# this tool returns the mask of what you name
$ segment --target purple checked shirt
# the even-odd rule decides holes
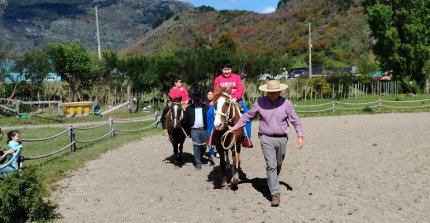
[[[281,135],[288,134],[290,130],[288,121],[294,126],[297,134],[297,136],[304,136],[303,133],[302,125],[291,102],[285,98],[280,96],[272,104],[266,95],[265,97],[260,98],[256,101],[248,112],[243,115],[239,121],[234,127],[235,129],[243,127],[246,123],[255,117],[258,112],[260,117],[259,130],[262,134],[267,135]]]

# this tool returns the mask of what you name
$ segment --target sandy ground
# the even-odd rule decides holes
[[[215,187],[219,180],[219,160],[215,160],[216,166],[204,165],[201,171],[196,171],[192,164],[192,151],[190,139],[186,142],[184,151],[186,163],[182,168],[176,168],[168,161],[172,151],[171,146],[166,137],[160,135],[149,137],[104,154],[100,159],[88,162],[85,168],[71,173],[71,177],[58,183],[59,189],[52,198],[60,204],[59,212],[64,216],[57,222],[430,222],[430,113],[413,113],[409,114],[395,114],[302,118],[305,132],[305,149],[297,150],[293,140],[288,143],[286,157],[280,177],[281,183],[281,205],[277,207],[270,207],[270,202],[266,197],[269,193],[266,181],[265,164],[257,137],[253,138],[255,147],[251,149],[244,148],[241,155],[243,172],[237,190],[222,190]],[[253,123],[255,134],[258,123]],[[295,138],[295,134],[291,134],[291,140]]]

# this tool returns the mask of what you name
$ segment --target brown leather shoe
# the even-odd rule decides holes
[[[275,207],[279,206],[280,202],[280,196],[278,195],[273,195],[272,198],[271,206],[274,207]]]

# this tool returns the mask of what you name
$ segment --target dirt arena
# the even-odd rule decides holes
[[[253,142],[255,147],[251,149],[243,148],[241,156],[243,173],[237,191],[216,189],[215,185],[219,180],[219,160],[215,158],[216,166],[204,165],[201,171],[196,171],[192,164],[192,147],[189,139],[184,146],[185,165],[181,168],[176,168],[168,160],[173,151],[167,137],[159,135],[146,138],[102,155],[100,159],[88,162],[85,168],[71,173],[70,177],[58,183],[59,189],[52,198],[60,204],[59,211],[64,217],[57,222],[234,222],[430,222],[430,113],[410,113],[408,114],[390,114],[303,118],[305,137],[305,146],[301,151],[295,148],[295,133],[290,135],[286,156],[280,176],[281,186],[281,206],[272,208],[267,197],[269,191],[266,183],[265,164],[256,134],[258,123],[253,123]]]

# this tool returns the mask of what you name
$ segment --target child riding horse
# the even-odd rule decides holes
[[[181,166],[183,163],[182,155],[183,151],[183,144],[185,140],[186,136],[182,128],[181,123],[181,119],[183,118],[184,112],[181,107],[181,98],[173,99],[169,112],[166,114],[163,125],[164,124],[167,130],[169,137],[170,142],[172,143],[174,156],[174,161],[175,165]]]

